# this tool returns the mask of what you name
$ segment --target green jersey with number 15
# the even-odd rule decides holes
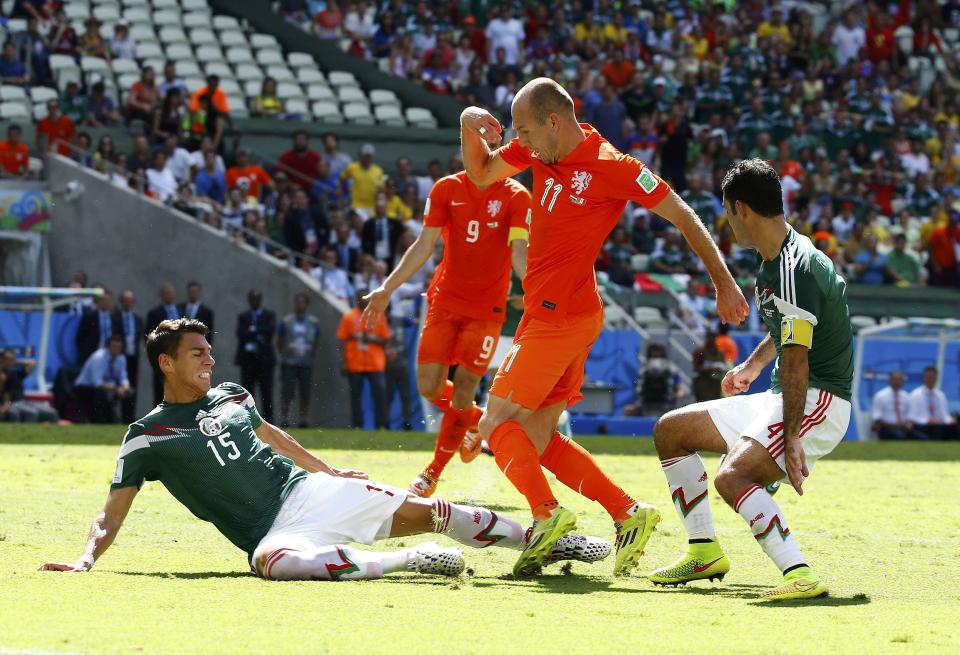
[[[159,480],[175,498],[200,519],[210,522],[235,545],[250,554],[271,526],[284,500],[294,485],[306,477],[306,472],[295,466],[291,460],[276,453],[253,432],[263,423],[251,396],[241,385],[224,383],[212,389],[201,399],[192,403],[162,403],[140,420],[130,425],[121,447],[111,488],[141,487],[145,480]]]

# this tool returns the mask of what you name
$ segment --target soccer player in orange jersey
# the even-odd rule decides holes
[[[474,440],[471,448],[460,448],[467,430],[477,426],[482,411],[473,403],[477,385],[489,367],[506,317],[505,306],[510,280],[511,265],[521,279],[525,275],[530,194],[522,184],[509,177],[478,187],[462,172],[439,179],[432,188],[424,210],[424,229],[381,286],[370,292],[364,316],[369,322],[385,312],[392,293],[422,267],[431,256],[438,238],[443,235],[444,256],[427,291],[428,309],[419,343],[417,379],[420,393],[443,412],[433,459],[410,485],[410,492],[428,498],[435,490],[441,473],[459,447],[463,461],[471,461],[479,454],[481,439]],[[452,383],[448,380],[449,368],[452,364],[458,367]]]
[[[471,106],[461,114],[461,137],[466,172],[474,183],[485,186],[532,166],[534,187],[527,275],[524,280],[524,314],[511,349],[494,378],[487,407],[479,426],[495,455],[498,466],[528,501],[537,523],[528,545],[513,569],[519,576],[536,572],[555,540],[576,527],[574,514],[559,506],[541,468],[552,471],[563,484],[598,502],[610,513],[617,530],[615,574],[627,574],[635,565],[660,516],[654,507],[638,503],[604,474],[587,451],[555,430],[560,412],[581,399],[580,389],[586,358],[604,323],[593,265],[604,240],[622,216],[627,200],[639,203],[677,226],[704,262],[717,290],[717,309],[722,320],[737,323],[747,316],[748,306],[709,234],[694,212],[660,178],[639,161],[614,149],[591,125],[577,123],[571,96],[550,78],[537,78],[526,84],[516,95],[511,114],[518,137],[496,151],[490,147],[501,142],[502,125],[487,111]]]

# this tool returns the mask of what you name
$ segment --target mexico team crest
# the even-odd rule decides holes
[[[218,417],[207,416],[199,420],[199,428],[201,433],[206,436],[211,437],[219,435],[224,431],[224,427]]]
[[[498,214],[502,207],[502,201],[498,200],[490,200],[487,206],[487,210],[490,216],[494,217]]]
[[[571,181],[571,187],[579,197],[588,187],[592,180],[592,174],[585,171],[574,171]]]

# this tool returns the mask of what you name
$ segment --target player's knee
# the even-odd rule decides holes
[[[424,376],[418,375],[417,382],[420,395],[432,402],[442,394],[445,380],[434,376]]]
[[[741,487],[745,484],[741,478],[733,468],[724,462],[720,467],[714,477],[714,485],[718,493],[728,504],[733,505],[738,495],[742,491]]]
[[[653,441],[658,454],[662,455],[667,451],[674,447],[677,433],[676,426],[678,422],[678,415],[675,411],[671,411],[659,418],[655,424],[653,430]]]

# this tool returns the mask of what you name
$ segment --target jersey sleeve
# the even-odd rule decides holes
[[[788,250],[780,255],[784,260],[784,271],[781,275],[781,287],[779,296],[782,300],[781,311],[781,345],[801,345],[811,349],[813,342],[813,334],[822,305],[822,293],[812,271],[808,267],[792,266],[792,255]]]
[[[612,196],[635,202],[646,208],[651,209],[662,201],[669,193],[671,189],[669,185],[639,160],[629,155],[624,154],[612,163],[613,175],[609,176],[608,183]]]
[[[111,489],[118,489],[128,487],[134,487],[141,488],[146,479],[157,479],[153,472],[150,445],[139,424],[134,423],[130,425],[124,438],[117,458],[115,472],[111,484]]]
[[[532,163],[532,155],[531,151],[520,144],[519,139],[514,138],[506,145],[502,147],[497,151],[502,160],[513,167],[522,170],[529,167]]]
[[[425,227],[441,228],[447,225],[450,219],[448,180],[443,179],[435,183],[431,189],[424,207],[423,219],[423,223]]]
[[[520,187],[515,192],[511,198],[508,207],[508,219],[509,225],[508,244],[516,240],[529,241],[529,227],[531,215],[531,197],[529,191],[524,187]]]
[[[257,408],[253,397],[251,393],[239,384],[229,382],[218,385],[220,389],[230,394],[230,400],[236,402],[242,406],[248,415],[253,429],[259,428],[263,420]]]

